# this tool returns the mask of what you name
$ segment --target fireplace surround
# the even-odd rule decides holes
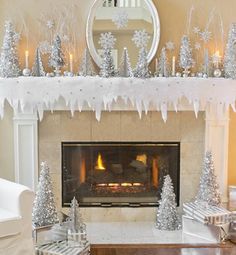
[[[61,147],[62,155],[62,207],[68,206],[75,195],[81,206],[101,206],[105,207],[116,206],[128,207],[147,206],[156,206],[160,197],[164,176],[169,174],[172,178],[177,204],[179,204],[179,189],[180,167],[180,142],[81,142],[63,142]]]

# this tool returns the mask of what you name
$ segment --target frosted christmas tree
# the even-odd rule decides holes
[[[37,227],[45,226],[54,224],[58,222],[59,221],[56,209],[54,198],[54,194],[53,194],[51,177],[49,172],[49,168],[46,162],[42,162],[41,165],[41,170],[40,175],[39,182],[34,203],[33,205],[32,220],[33,224]]]
[[[189,73],[189,70],[192,66],[193,68],[194,62],[192,56],[192,50],[188,36],[184,35],[182,38],[180,50],[180,59],[179,66],[184,69],[184,76],[187,77]]]
[[[87,48],[86,48],[83,55],[82,62],[80,66],[79,73],[80,76],[93,76],[95,74],[91,58],[90,54]]]
[[[42,61],[40,51],[38,47],[36,50],[35,60],[34,64],[32,68],[32,75],[35,76],[39,77],[41,76],[45,76],[45,74]]]
[[[224,59],[224,63],[225,77],[230,78],[236,79],[236,43],[235,45],[236,39],[236,23],[233,23],[230,28],[230,30],[228,36],[228,40],[226,46],[225,54]]]
[[[133,72],[131,66],[129,57],[127,48],[124,48],[123,54],[121,60],[121,62],[119,68],[119,76],[124,77],[133,77]]]
[[[159,202],[159,206],[157,212],[157,218],[156,227],[160,230],[166,230],[171,231],[180,229],[180,222],[179,217],[177,212],[177,208],[175,199],[175,195],[173,187],[172,181],[169,175],[168,175],[164,177],[164,182],[161,195],[161,199]]]
[[[208,75],[206,76],[210,76],[210,67],[209,54],[208,49],[204,49],[204,57],[203,70],[203,74]]]
[[[99,40],[99,44],[101,45],[103,51],[102,56],[102,62],[100,68],[100,76],[108,78],[116,75],[113,57],[112,56],[112,50],[116,41],[116,38],[111,34],[113,33],[109,32],[107,33],[102,33]]]
[[[3,45],[1,50],[0,61],[0,76],[3,77],[15,77],[19,76],[20,72],[19,63],[17,52],[17,46],[19,38],[19,36],[15,31],[13,25],[10,21],[6,21],[5,24],[5,32],[3,40]]]
[[[159,60],[158,70],[159,76],[169,77],[167,76],[169,76],[169,72],[168,59],[166,53],[166,48],[164,48],[166,47],[162,48]]]
[[[64,66],[65,63],[63,58],[64,58],[63,52],[62,51],[61,40],[59,36],[60,35],[57,35],[54,40],[52,46],[51,52],[49,60],[49,66],[55,68],[55,72],[57,76],[58,75],[60,74],[60,68]]]
[[[202,202],[212,206],[220,206],[221,202],[221,199],[219,190],[219,186],[217,182],[216,177],[214,173],[214,165],[212,157],[212,152],[208,151],[205,156],[203,168],[201,177],[200,178],[200,182],[199,189],[198,193],[196,197],[196,202],[202,203]]]
[[[147,45],[150,38],[150,37],[146,31],[147,30],[138,30],[140,31],[135,31],[134,35],[132,39],[136,45],[139,49],[139,53],[138,60],[136,67],[134,70],[134,76],[140,78],[149,78],[150,76],[150,72],[148,67],[147,52]]]

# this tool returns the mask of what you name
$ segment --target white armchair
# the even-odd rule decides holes
[[[34,197],[34,193],[28,188],[22,185],[11,182],[0,178],[0,255],[34,255],[34,249],[32,237],[32,209]]]

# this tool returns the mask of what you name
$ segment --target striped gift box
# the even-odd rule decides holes
[[[36,247],[35,249],[36,253],[34,254],[39,255],[89,255],[90,253],[90,245],[88,244],[84,247],[72,247],[68,246],[67,242],[65,241],[58,243],[53,243]]]

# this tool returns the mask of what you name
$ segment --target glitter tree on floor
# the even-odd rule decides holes
[[[169,72],[168,59],[166,53],[166,48],[164,48],[166,47],[162,48],[159,60],[158,70],[159,76],[169,77],[167,76],[169,76]]]
[[[79,70],[79,75],[82,76],[93,76],[95,74],[91,58],[90,54],[87,48],[86,48],[84,52],[81,64]]]
[[[114,63],[112,55],[112,50],[116,41],[116,38],[111,34],[113,33],[109,32],[107,33],[102,33],[99,40],[99,44],[101,45],[103,51],[102,56],[102,62],[100,68],[100,76],[108,78],[116,75]]]
[[[164,182],[161,195],[161,199],[159,202],[159,206],[157,212],[157,220],[156,225],[157,229],[162,230],[166,230],[171,231],[180,229],[180,222],[179,217],[177,212],[177,208],[175,199],[175,195],[172,181],[169,175],[168,175],[164,177]]]
[[[192,56],[192,50],[188,36],[184,35],[182,38],[180,50],[180,59],[179,66],[184,69],[184,76],[187,77],[189,73],[189,70],[192,66],[193,68],[194,62]]]
[[[216,177],[214,173],[214,165],[212,157],[212,152],[208,151],[205,156],[203,168],[201,177],[200,178],[200,183],[198,193],[196,197],[196,202],[203,203],[205,203],[212,206],[219,206],[221,203],[221,199],[219,190],[219,186],[217,182]]]
[[[54,224],[58,222],[59,221],[56,209],[52,187],[52,183],[48,165],[47,164],[46,162],[42,162],[41,165],[41,170],[40,175],[39,182],[34,203],[33,207],[32,220],[33,224],[37,227],[45,226]]]
[[[236,79],[236,43],[235,45],[236,39],[236,23],[233,23],[231,26],[228,36],[228,40],[226,46],[225,54],[224,59],[224,63],[225,77],[230,78]]]
[[[146,31],[147,30],[138,30],[140,31],[135,31],[134,35],[132,39],[132,40],[139,49],[139,53],[138,60],[136,67],[134,70],[134,76],[140,78],[149,78],[150,76],[150,72],[148,67],[147,52],[147,45],[150,38],[150,37]]]
[[[124,48],[123,54],[121,60],[121,62],[119,68],[119,76],[124,77],[133,77],[133,72],[131,66],[129,57],[127,48]]]
[[[32,70],[32,75],[35,76],[39,77],[41,76],[45,76],[45,74],[42,61],[40,51],[38,47],[36,50],[35,60]]]
[[[64,55],[62,51],[61,40],[59,36],[60,35],[57,35],[54,40],[52,46],[51,52],[49,60],[49,66],[55,68],[55,72],[57,76],[58,75],[60,74],[60,68],[64,66],[65,63],[63,57],[64,59]]]
[[[5,32],[3,40],[3,45],[1,50],[0,61],[0,76],[3,77],[15,77],[19,76],[20,72],[19,63],[17,52],[17,45],[19,40],[19,36],[15,31],[13,25],[10,21],[6,21],[5,24]]]

